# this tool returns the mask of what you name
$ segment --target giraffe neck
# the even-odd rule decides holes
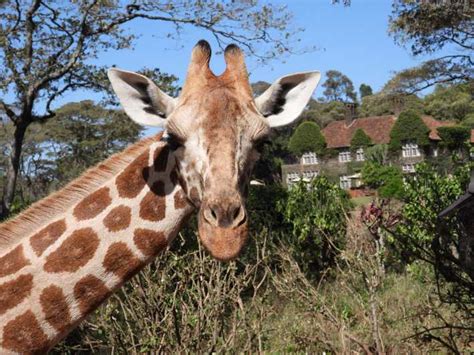
[[[137,150],[131,163],[116,174],[97,185],[93,192],[52,217],[37,230],[0,251],[0,353],[26,353],[43,352],[52,347],[127,280],[142,268],[167,246],[177,233],[183,221],[193,211],[176,179],[175,160],[165,144],[155,139],[152,144]]]

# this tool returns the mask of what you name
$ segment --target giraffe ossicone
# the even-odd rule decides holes
[[[320,79],[319,72],[298,73],[280,78],[257,98],[253,98],[242,51],[233,44],[225,49],[226,70],[218,77],[209,68],[211,52],[208,42],[200,41],[193,49],[186,80],[179,98],[173,98],[164,93],[149,79],[139,74],[113,68],[109,72],[109,79],[126,113],[137,123],[164,127],[164,133],[143,140],[94,167],[60,191],[36,203],[18,216],[0,225],[0,353],[33,353],[46,351],[60,340],[112,293],[169,245],[189,215],[197,210],[200,240],[211,255],[220,260],[230,260],[238,256],[248,237],[248,223],[245,203],[251,171],[259,156],[260,141],[268,139],[272,127],[278,127],[294,122],[305,107]]]

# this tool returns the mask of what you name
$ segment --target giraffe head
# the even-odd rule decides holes
[[[164,93],[149,79],[139,74],[113,69],[109,70],[109,79],[127,114],[135,121],[143,125],[162,126],[165,130],[165,137],[174,153],[179,181],[189,200],[198,210],[199,235],[203,244],[214,257],[220,260],[230,260],[237,256],[247,240],[247,215],[245,207],[245,199],[252,169],[259,156],[259,149],[268,138],[271,128],[290,124],[299,116],[309,100],[320,79],[320,72],[304,72],[282,77],[270,86],[261,96],[254,99],[249,81],[242,51],[236,45],[229,45],[225,50],[226,70],[217,77],[209,68],[211,50],[207,41],[199,41],[193,50],[186,80],[179,98],[173,98]]]

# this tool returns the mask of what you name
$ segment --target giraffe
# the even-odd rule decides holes
[[[198,215],[198,232],[202,243],[212,256],[223,262],[237,257],[248,237],[245,201],[251,170],[259,155],[259,148],[269,136],[271,127],[284,126],[294,121],[301,113],[319,82],[320,72],[306,72],[285,76],[277,80],[262,94],[254,99],[248,79],[243,52],[233,44],[225,49],[226,70],[218,77],[208,68],[212,50],[206,41],[200,40],[193,49],[185,83],[179,98],[173,98],[164,93],[149,79],[139,74],[112,68],[108,73],[111,84],[128,116],[138,124],[160,126],[165,130],[156,136],[144,139],[92,168],[58,192],[36,203],[18,216],[0,225],[0,353],[45,353],[66,335],[116,290],[167,247],[188,217],[195,211]]]

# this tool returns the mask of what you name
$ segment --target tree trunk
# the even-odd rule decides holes
[[[11,205],[14,199],[17,180],[23,143],[26,130],[28,126],[28,121],[21,117],[15,127],[14,136],[11,145],[11,149],[9,157],[7,161],[7,170],[1,203],[0,206],[0,220],[6,219],[9,215],[11,210]]]

